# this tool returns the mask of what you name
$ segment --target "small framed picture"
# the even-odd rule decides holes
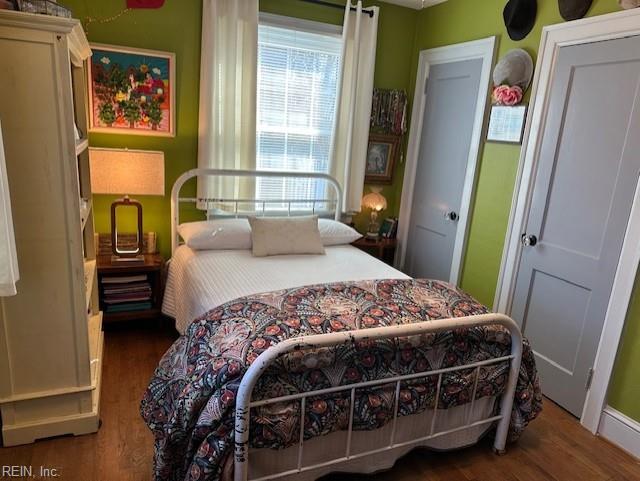
[[[368,148],[366,161],[365,182],[370,183],[391,183],[395,161],[400,147],[400,136],[372,133],[369,136]]]
[[[527,109],[527,105],[511,106],[505,106],[493,105],[491,111],[489,125],[487,135],[487,141],[494,142],[521,144],[522,140]]]
[[[394,218],[386,218],[382,223],[380,229],[379,234],[381,238],[392,239],[396,238],[397,229],[397,225],[398,221]]]

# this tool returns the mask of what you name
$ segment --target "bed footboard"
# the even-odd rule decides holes
[[[244,375],[237,394],[235,421],[234,481],[248,481],[249,462],[250,408],[281,402],[299,401],[301,406],[300,433],[298,444],[298,459],[297,468],[263,477],[251,481],[263,481],[333,465],[337,467],[342,463],[381,452],[405,446],[416,445],[429,439],[478,426],[497,422],[497,429],[493,448],[496,453],[504,454],[516,387],[521,363],[523,342],[522,335],[515,321],[505,315],[491,313],[479,315],[422,322],[418,323],[331,333],[293,338],[270,347],[255,360]],[[511,336],[511,355],[463,365],[389,377],[310,391],[251,402],[252,394],[259,378],[278,357],[292,351],[336,346],[361,341],[407,337],[436,332],[489,325],[500,325],[507,329]],[[443,431],[435,430],[442,378],[443,374],[462,370],[475,369],[475,378],[471,402],[471,413],[475,399],[480,367],[510,361],[507,385],[501,399],[498,415],[472,422],[469,418],[464,425]],[[304,436],[304,416],[307,397],[350,390],[351,398],[346,450],[344,456],[309,465],[303,465]],[[393,422],[388,446],[355,454],[351,453],[351,441],[356,389],[395,383],[395,394]],[[395,436],[401,382],[434,375],[438,375],[433,418],[423,437],[396,443]]]

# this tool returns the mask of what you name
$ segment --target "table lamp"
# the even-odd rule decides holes
[[[119,194],[125,196],[111,203],[111,228],[112,264],[123,263],[144,263],[143,248],[143,222],[142,206],[139,201],[130,198],[129,195],[164,195],[165,191],[164,172],[164,153],[159,151],[149,151],[122,149],[91,148],[89,152],[92,194]],[[120,208],[135,208],[137,212],[137,227],[136,246],[132,248],[124,248],[118,245],[117,211]]]
[[[379,235],[380,226],[377,221],[379,213],[387,208],[387,202],[385,197],[380,192],[382,188],[371,188],[371,192],[365,195],[362,200],[363,206],[371,209],[371,217],[367,232],[364,236],[369,239],[377,239]]]

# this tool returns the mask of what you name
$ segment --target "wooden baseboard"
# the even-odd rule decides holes
[[[632,419],[609,406],[604,409],[601,417],[598,430],[598,434],[627,452],[633,456],[640,459],[640,423]]]

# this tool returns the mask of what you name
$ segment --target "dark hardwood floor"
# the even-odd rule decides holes
[[[57,468],[60,481],[151,481],[152,437],[138,414],[139,400],[159,359],[175,338],[171,330],[148,326],[107,332],[102,391],[102,427],[97,434],[40,441],[32,445],[0,449],[0,466],[13,465],[33,466],[35,474],[40,466]],[[506,456],[493,455],[489,440],[474,447],[451,453],[433,453],[423,450],[414,451],[400,460],[392,470],[373,476],[338,475],[327,477],[324,481],[567,481],[627,481],[640,480],[640,462],[603,440],[593,436],[581,427],[577,420],[548,400],[542,415],[532,423],[518,443],[511,446]],[[14,477],[3,477],[0,473],[0,479],[22,479]]]

